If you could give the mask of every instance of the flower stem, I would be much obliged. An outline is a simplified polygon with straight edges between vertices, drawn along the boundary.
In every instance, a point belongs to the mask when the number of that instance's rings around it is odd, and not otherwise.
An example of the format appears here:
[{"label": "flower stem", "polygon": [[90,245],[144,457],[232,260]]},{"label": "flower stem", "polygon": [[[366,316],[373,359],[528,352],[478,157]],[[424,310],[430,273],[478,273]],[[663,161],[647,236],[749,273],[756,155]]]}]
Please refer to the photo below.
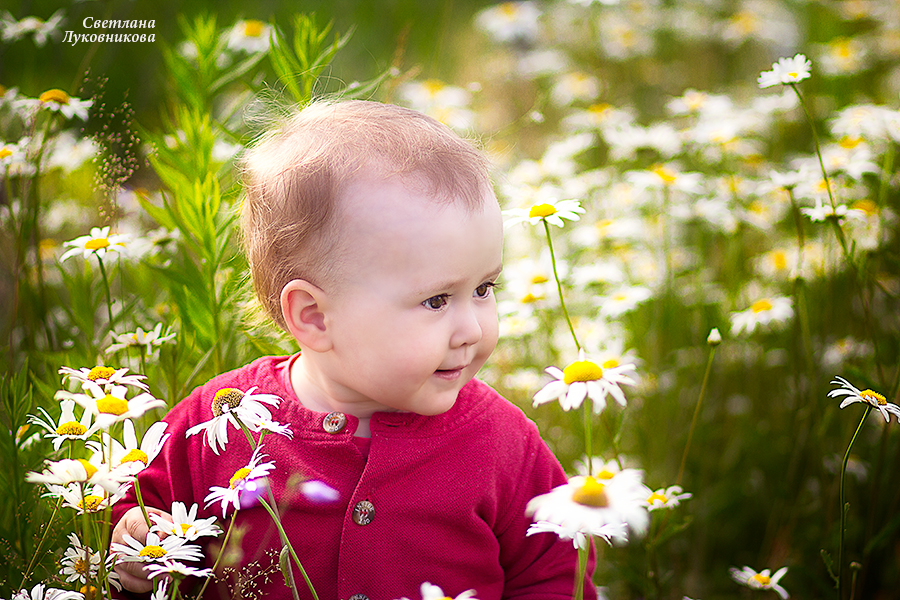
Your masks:
[{"label": "flower stem", "polygon": [[592,407],[588,406],[593,404],[593,400],[591,398],[590,402],[583,402],[584,418],[585,452],[586,458],[587,476],[593,476],[592,443]]},{"label": "flower stem", "polygon": [[696,424],[706,389],[715,353],[715,346],[711,346],[706,367],[700,390],[690,426],[686,443],[676,479],[675,485],[680,485],[686,464],[686,460],[691,443]]},{"label": "flower stem", "polygon": [[579,544],[578,553],[578,571],[576,576],[575,589],[573,596],[573,600],[583,600],[584,581],[587,565],[588,555],[590,546],[588,541],[583,548]]},{"label": "flower stem", "polygon": [[136,498],[141,509],[143,516],[148,528],[152,528],[152,524],[150,519],[141,493],[139,481],[136,475],[134,478],[134,486]]},{"label": "flower stem", "polygon": [[227,546],[235,521],[237,515],[237,511],[233,512],[233,513],[219,552],[212,567],[212,573],[210,577],[206,578],[198,593],[195,598],[195,600],[200,600],[211,579],[215,576],[215,572],[218,565],[225,553]]},{"label": "flower stem", "polygon": [[110,286],[103,260],[101,256],[97,255],[98,262],[104,284],[107,302],[108,322],[109,330],[111,334],[113,330],[113,320],[112,303],[110,290]]},{"label": "flower stem", "polygon": [[581,351],[581,346],[578,341],[570,316],[566,307],[561,283],[558,272],[549,224],[546,219],[542,219],[542,221],[546,235],[554,277],[556,284],[562,311],[573,339],[576,346],[577,350]]},{"label": "flower stem", "polygon": [[[289,543],[287,535],[275,511],[265,499],[260,498],[260,503],[269,513],[279,531],[281,538],[285,543],[294,561],[301,573],[314,599],[318,600],[318,596],[303,566],[292,545]],[[294,591],[296,595],[296,587]]]},{"label": "flower stem", "polygon": [[845,523],[847,510],[849,507],[845,502],[844,484],[846,471],[852,447],[872,407],[867,404],[863,415],[849,443],[842,462],[840,477],[840,540],[838,552],[837,574],[838,586],[838,600],[843,600],[844,579],[842,573],[843,567],[843,557],[845,534]]}]

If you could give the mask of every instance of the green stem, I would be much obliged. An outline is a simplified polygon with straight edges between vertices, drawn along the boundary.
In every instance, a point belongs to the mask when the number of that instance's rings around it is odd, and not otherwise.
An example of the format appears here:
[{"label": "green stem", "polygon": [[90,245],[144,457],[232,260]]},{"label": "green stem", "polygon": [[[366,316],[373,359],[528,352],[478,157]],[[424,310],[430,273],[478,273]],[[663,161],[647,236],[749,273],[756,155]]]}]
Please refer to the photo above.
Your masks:
[{"label": "green stem", "polygon": [[697,401],[690,426],[686,443],[681,460],[675,485],[680,485],[686,464],[686,460],[702,403],[704,398],[711,369],[715,353],[715,345],[710,350],[706,367]]},{"label": "green stem", "polygon": [[279,531],[281,538],[285,543],[293,559],[305,581],[314,599],[318,600],[318,596],[302,564],[293,547],[288,540],[287,535],[281,523],[274,510],[265,499],[260,498],[260,503],[269,513]]},{"label": "green stem", "polygon": [[40,551],[47,538],[52,526],[52,524],[56,517],[64,499],[60,496],[57,501],[57,503],[51,516],[45,527],[37,546],[32,554],[28,567],[23,575],[23,579],[18,589],[23,589],[34,566],[37,558],[40,554]]},{"label": "green stem", "polygon": [[573,339],[577,349],[581,351],[581,346],[578,341],[571,319],[565,304],[564,296],[561,282],[558,274],[557,263],[555,257],[549,225],[545,218],[541,220],[543,224],[548,244],[554,277],[556,283],[562,311]]},{"label": "green stem", "polygon": [[843,600],[843,558],[845,534],[845,524],[846,514],[848,507],[845,503],[845,494],[844,489],[845,475],[852,447],[872,407],[867,404],[863,415],[849,443],[843,459],[840,475],[840,540],[838,552],[837,574],[838,584],[838,600]]},{"label": "green stem", "polygon": [[139,481],[135,475],[134,482],[134,486],[136,498],[141,509],[143,516],[148,528],[152,528],[152,524],[150,519],[141,493]]},{"label": "green stem", "polygon": [[590,543],[586,543],[586,547],[579,546],[578,551],[578,570],[575,583],[575,590],[573,596],[573,600],[583,600],[584,580],[587,566]]},{"label": "green stem", "polygon": [[102,256],[96,255],[104,284],[106,294],[107,304],[108,320],[109,324],[108,324],[110,335],[113,331],[113,319],[112,304],[109,281],[103,261]]},{"label": "green stem", "polygon": [[215,576],[215,572],[218,565],[225,553],[230,536],[234,526],[235,520],[237,515],[237,511],[233,512],[233,513],[219,552],[211,569],[212,573],[204,582],[194,600],[200,600],[211,579]]},{"label": "green stem", "polygon": [[593,476],[592,430],[592,407],[593,401],[591,398],[590,402],[583,402],[584,418],[584,425],[585,445],[587,476]]}]

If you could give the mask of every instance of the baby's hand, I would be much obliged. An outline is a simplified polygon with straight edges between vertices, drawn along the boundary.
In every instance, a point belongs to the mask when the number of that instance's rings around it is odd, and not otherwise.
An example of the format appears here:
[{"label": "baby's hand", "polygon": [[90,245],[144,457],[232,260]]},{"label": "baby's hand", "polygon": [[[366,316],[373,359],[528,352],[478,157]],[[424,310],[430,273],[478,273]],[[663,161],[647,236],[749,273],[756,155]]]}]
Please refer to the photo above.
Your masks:
[{"label": "baby's hand", "polygon": [[[124,537],[126,533],[143,544],[145,542],[149,529],[139,506],[135,506],[127,511],[115,526],[111,539],[111,543],[117,543],[126,544]],[[151,591],[153,586],[143,568],[144,563],[136,561],[125,561],[117,560],[115,570],[118,574],[123,587],[133,592],[142,593]],[[173,520],[171,515],[159,509],[147,507],[148,513],[154,513],[162,516],[171,521]],[[164,532],[160,532],[159,535],[162,540],[168,535]]]}]

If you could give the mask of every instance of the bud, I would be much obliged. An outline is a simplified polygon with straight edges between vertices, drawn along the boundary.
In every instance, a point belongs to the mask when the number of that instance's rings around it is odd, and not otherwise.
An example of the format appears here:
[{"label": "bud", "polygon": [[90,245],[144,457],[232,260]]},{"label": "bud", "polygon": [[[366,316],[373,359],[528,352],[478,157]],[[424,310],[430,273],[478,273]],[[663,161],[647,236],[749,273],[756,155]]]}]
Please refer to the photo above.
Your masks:
[{"label": "bud", "polygon": [[717,328],[713,328],[710,333],[707,339],[708,346],[714,347],[718,346],[722,342],[722,338],[720,333]]}]

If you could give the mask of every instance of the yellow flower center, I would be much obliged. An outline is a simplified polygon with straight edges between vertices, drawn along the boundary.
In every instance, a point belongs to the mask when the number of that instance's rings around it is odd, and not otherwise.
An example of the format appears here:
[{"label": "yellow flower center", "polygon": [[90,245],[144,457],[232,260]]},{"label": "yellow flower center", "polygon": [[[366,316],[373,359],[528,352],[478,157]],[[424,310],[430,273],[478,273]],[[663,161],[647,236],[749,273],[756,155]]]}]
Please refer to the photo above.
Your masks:
[{"label": "yellow flower center", "polygon": [[863,199],[857,201],[852,204],[852,208],[854,209],[863,211],[868,216],[875,216],[878,212],[878,207],[876,203],[871,200],[867,199]]},{"label": "yellow flower center", "polygon": [[56,434],[62,436],[67,435],[78,436],[83,435],[87,432],[87,428],[83,425],[74,421],[69,421],[62,424],[56,429]]},{"label": "yellow flower center", "polygon": [[771,578],[768,576],[760,574],[756,574],[751,577],[751,579],[756,581],[763,586],[767,586],[770,584]]},{"label": "yellow flower center", "polygon": [[619,363],[617,359],[613,358],[607,360],[602,364],[602,368],[607,369],[611,369],[615,368],[619,366]]},{"label": "yellow flower center", "polygon": [[442,81],[435,79],[430,79],[423,82],[423,88],[427,91],[429,95],[433,95],[443,90],[446,86]]},{"label": "yellow flower center", "polygon": [[871,404],[886,405],[887,403],[885,396],[881,394],[870,389],[867,389],[859,393],[860,397],[864,399]]},{"label": "yellow flower center", "polygon": [[[244,395],[241,391],[235,388],[223,388],[216,392],[212,402],[211,409],[215,417],[221,416],[226,412],[238,407]],[[226,404],[228,408],[225,408]]]},{"label": "yellow flower center", "polygon": [[603,369],[591,361],[576,361],[567,366],[563,371],[563,376],[564,382],[568,385],[574,382],[583,382],[600,380],[603,376]]},{"label": "yellow flower center", "polygon": [[665,184],[669,185],[675,182],[677,178],[673,172],[669,170],[662,166],[657,166],[650,170],[659,177]]},{"label": "yellow flower center", "polygon": [[518,11],[518,6],[513,2],[505,2],[500,5],[500,10],[504,15],[508,17],[512,17],[516,15]]},{"label": "yellow flower center", "polygon": [[2,159],[10,156],[13,154],[12,151],[7,148],[3,147],[5,148],[0,148],[0,159]]},{"label": "yellow flower center", "polygon": [[141,550],[138,555],[144,557],[148,557],[154,559],[159,559],[163,557],[167,554],[166,550],[160,546],[156,545],[148,545]]},{"label": "yellow flower center", "polygon": [[795,79],[799,76],[798,72],[792,71],[793,72],[788,72],[787,74],[791,79]]},{"label": "yellow flower center", "polygon": [[845,149],[850,149],[854,148],[859,145],[863,141],[861,137],[857,136],[844,136],[838,142],[841,147]]},{"label": "yellow flower center", "polygon": [[537,296],[529,292],[521,298],[521,304],[530,304],[536,302],[542,298]]},{"label": "yellow flower center", "polygon": [[540,217],[542,218],[550,216],[556,213],[557,209],[551,204],[547,203],[544,203],[533,206],[529,211],[529,218]]},{"label": "yellow flower center", "polygon": [[667,499],[664,495],[654,492],[648,499],[648,504],[653,504],[654,501],[659,501],[663,503],[663,504],[667,503]]},{"label": "yellow flower center", "polygon": [[98,468],[85,459],[77,459],[82,465],[85,469],[87,475],[87,479],[90,479],[98,470]]},{"label": "yellow flower center", "polygon": [[149,460],[147,454],[143,451],[139,449],[132,449],[121,459],[120,464],[123,464],[129,462],[135,462],[139,461],[146,465],[147,465]]},{"label": "yellow flower center", "polygon": [[233,490],[238,483],[242,481],[250,474],[251,470],[246,467],[244,467],[235,472],[235,473],[230,480],[230,486]]},{"label": "yellow flower center", "polygon": [[766,299],[762,299],[755,302],[751,305],[751,310],[755,313],[759,313],[771,310],[773,306],[770,300]]},{"label": "yellow flower center", "polygon": [[611,105],[604,103],[599,104],[594,104],[588,107],[588,111],[596,116],[600,116],[604,114],[609,111],[612,107]]},{"label": "yellow flower center", "polygon": [[92,600],[98,596],[98,589],[94,586],[82,585],[79,590],[82,595],[83,595],[85,600]]},{"label": "yellow flower center", "polygon": [[603,508],[609,506],[609,501],[605,491],[605,486],[593,477],[587,477],[583,485],[574,491],[572,498],[573,501],[579,504],[599,508]]},{"label": "yellow flower center", "polygon": [[97,400],[97,408],[100,413],[108,414],[121,415],[128,411],[128,403],[126,400],[107,394],[104,398]]},{"label": "yellow flower center", "polygon": [[83,575],[88,573],[88,563],[82,558],[78,558],[72,566],[73,570],[77,573]]},{"label": "yellow flower center", "polygon": [[105,248],[111,245],[107,238],[95,238],[88,241],[84,244],[84,248],[88,250],[97,250]]},{"label": "yellow flower center", "polygon": [[[173,529],[173,534],[179,536],[186,536],[187,532],[191,526],[190,524],[176,524]],[[180,534],[179,532],[180,529]]]},{"label": "yellow flower center", "polygon": [[548,277],[542,274],[538,274],[538,275],[533,276],[531,280],[531,283],[536,285],[545,283],[549,281]]},{"label": "yellow flower center", "polygon": [[83,500],[78,502],[78,507],[86,511],[91,512],[97,510],[99,506],[104,499],[104,497],[95,495],[86,495]]},{"label": "yellow flower center", "polygon": [[244,23],[244,35],[247,37],[259,37],[262,35],[264,28],[264,23],[258,20],[249,20]]},{"label": "yellow flower center", "polygon": [[115,371],[113,368],[104,366],[96,366],[89,371],[87,378],[91,381],[97,381],[98,379],[102,379],[107,380],[114,375]]},{"label": "yellow flower center", "polygon": [[610,480],[615,477],[615,473],[612,472],[606,469],[604,469],[598,473],[596,477],[597,479]]},{"label": "yellow flower center", "polygon": [[66,92],[58,89],[50,89],[41,94],[39,98],[40,103],[55,102],[59,104],[69,104],[70,98]]}]

